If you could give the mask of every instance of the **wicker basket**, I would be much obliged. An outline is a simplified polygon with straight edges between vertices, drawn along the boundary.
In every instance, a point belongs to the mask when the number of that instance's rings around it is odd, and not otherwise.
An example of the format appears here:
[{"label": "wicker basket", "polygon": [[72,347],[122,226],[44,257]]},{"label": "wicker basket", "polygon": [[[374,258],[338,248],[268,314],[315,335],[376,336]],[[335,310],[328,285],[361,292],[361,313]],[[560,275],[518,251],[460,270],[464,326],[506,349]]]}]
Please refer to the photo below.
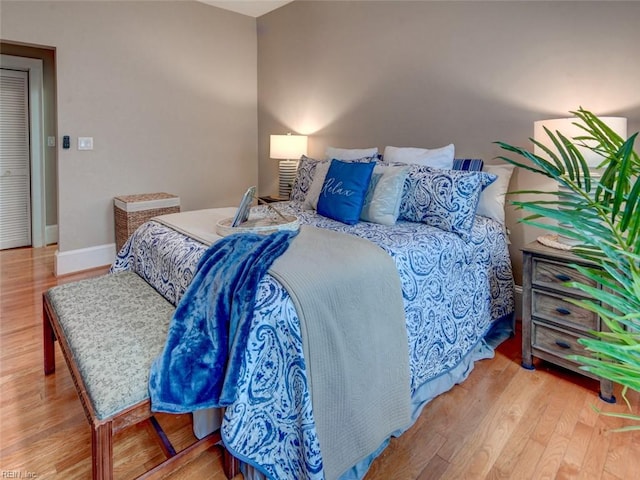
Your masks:
[{"label": "wicker basket", "polygon": [[178,196],[166,193],[152,193],[148,194],[142,194],[118,196],[114,198],[114,212],[116,247],[118,252],[126,242],[130,235],[143,223],[156,216],[172,213],[176,213],[180,212],[180,200]]}]

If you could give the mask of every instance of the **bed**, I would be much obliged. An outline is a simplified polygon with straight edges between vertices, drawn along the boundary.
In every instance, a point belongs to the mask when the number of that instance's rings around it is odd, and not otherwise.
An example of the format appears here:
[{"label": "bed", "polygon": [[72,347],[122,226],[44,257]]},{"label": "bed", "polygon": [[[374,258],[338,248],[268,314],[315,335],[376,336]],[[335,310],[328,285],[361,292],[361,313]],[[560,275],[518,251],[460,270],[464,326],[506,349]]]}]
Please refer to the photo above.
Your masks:
[{"label": "bed", "polygon": [[[468,376],[476,361],[492,357],[496,340],[511,331],[514,313],[513,279],[504,225],[490,218],[474,214],[466,236],[423,222],[399,220],[391,226],[362,220],[351,226],[320,214],[300,199],[277,204],[278,210],[285,215],[297,217],[301,225],[309,225],[365,239],[382,248],[394,261],[400,278],[406,325],[410,387],[411,421],[415,420],[428,402]],[[249,468],[246,472],[278,479],[325,479],[325,465],[314,421],[312,398],[306,375],[304,352],[295,307],[287,290],[268,272],[258,284],[257,301],[244,358],[238,399],[224,410],[221,432],[226,448]],[[213,209],[201,212],[177,214],[188,224],[193,219],[192,229],[176,228],[173,222],[160,218],[143,224],[124,245],[112,267],[112,271],[134,270],[172,303],[177,304],[188,288],[199,260],[207,249],[207,243],[215,240],[213,219],[232,215],[233,209]],[[373,460],[388,444],[388,437],[355,463],[331,478],[351,479],[362,478]],[[194,428],[198,436],[205,434],[211,421],[211,411],[194,412]],[[251,216],[274,215],[267,205],[252,208]],[[413,206],[403,204],[402,210],[409,211]],[[400,435],[404,428],[391,433]],[[311,186],[307,180],[305,194]]]}]

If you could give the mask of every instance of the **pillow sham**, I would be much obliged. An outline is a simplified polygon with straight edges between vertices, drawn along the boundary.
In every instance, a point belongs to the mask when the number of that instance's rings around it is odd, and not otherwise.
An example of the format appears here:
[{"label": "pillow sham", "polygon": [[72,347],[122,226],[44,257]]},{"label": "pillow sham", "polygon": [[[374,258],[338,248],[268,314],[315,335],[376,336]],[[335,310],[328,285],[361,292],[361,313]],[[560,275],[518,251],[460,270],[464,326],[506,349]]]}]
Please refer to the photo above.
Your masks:
[{"label": "pillow sham", "polygon": [[404,185],[403,197],[400,209],[400,218],[411,221],[424,223],[458,235],[465,241],[469,241],[481,192],[496,179],[496,175],[484,172],[474,172],[450,170],[440,170],[427,167],[411,167]]},{"label": "pillow sham", "polygon": [[454,159],[453,164],[453,170],[474,171],[482,171],[484,163],[482,159]]},{"label": "pillow sham", "polygon": [[453,165],[455,150],[454,143],[443,147],[434,149],[429,149],[409,147],[397,147],[389,146],[385,147],[383,158],[385,163],[397,163],[414,164],[443,169],[452,169]]},{"label": "pillow sham", "polygon": [[368,189],[366,194],[363,208],[360,217],[361,220],[384,225],[395,225],[398,218],[404,183],[409,171],[409,166],[389,166],[377,165],[374,168]]},{"label": "pillow sham", "polygon": [[356,160],[371,157],[377,158],[378,152],[378,148],[374,147],[362,149],[354,149],[340,148],[328,146],[326,149],[325,154],[326,159],[330,160],[334,159],[343,160]]},{"label": "pillow sham", "polygon": [[505,223],[505,200],[512,174],[514,169],[514,165],[507,164],[493,165],[486,164],[483,169],[488,173],[495,174],[498,178],[481,193],[476,214],[494,219],[504,225]]},{"label": "pillow sham", "polygon": [[365,196],[375,164],[371,163],[363,163],[345,162],[338,160],[332,160],[320,193],[317,208],[319,214],[350,225],[358,223],[364,202]]}]

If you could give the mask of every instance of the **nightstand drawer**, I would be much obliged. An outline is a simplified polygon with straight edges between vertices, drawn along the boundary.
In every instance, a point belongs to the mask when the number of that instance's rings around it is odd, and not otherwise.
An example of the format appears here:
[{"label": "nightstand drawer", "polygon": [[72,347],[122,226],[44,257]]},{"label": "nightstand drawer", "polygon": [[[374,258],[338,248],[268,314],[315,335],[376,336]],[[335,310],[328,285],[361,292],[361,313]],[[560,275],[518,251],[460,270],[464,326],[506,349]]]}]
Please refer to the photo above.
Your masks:
[{"label": "nightstand drawer", "polygon": [[577,342],[578,337],[568,332],[545,325],[534,321],[532,335],[532,347],[563,358],[567,361],[564,357],[568,355],[587,355],[585,348]]},{"label": "nightstand drawer", "polygon": [[598,317],[595,313],[577,306],[565,300],[561,297],[534,289],[532,292],[532,316],[544,318],[559,324],[564,324],[583,331],[598,330]]},{"label": "nightstand drawer", "polygon": [[586,296],[581,290],[565,287],[562,284],[566,282],[574,281],[594,287],[597,286],[596,282],[581,274],[576,270],[568,266],[538,258],[534,258],[532,268],[532,282],[534,286],[539,286],[569,292],[575,295]]},{"label": "nightstand drawer", "polygon": [[600,268],[597,263],[579,257],[569,251],[551,248],[537,241],[527,244],[523,250],[522,367],[534,370],[534,357],[547,361],[600,381],[601,399],[610,402],[615,402],[612,381],[603,379],[592,373],[581,369],[579,364],[566,358],[573,354],[589,356],[588,351],[578,343],[578,339],[593,337],[592,332],[601,330],[602,324],[599,317],[594,313],[579,307],[564,299],[590,299],[589,295],[577,289],[564,287],[563,283],[573,281],[588,285],[594,288],[603,288],[599,283],[591,281],[572,267],[572,263],[596,269]]}]

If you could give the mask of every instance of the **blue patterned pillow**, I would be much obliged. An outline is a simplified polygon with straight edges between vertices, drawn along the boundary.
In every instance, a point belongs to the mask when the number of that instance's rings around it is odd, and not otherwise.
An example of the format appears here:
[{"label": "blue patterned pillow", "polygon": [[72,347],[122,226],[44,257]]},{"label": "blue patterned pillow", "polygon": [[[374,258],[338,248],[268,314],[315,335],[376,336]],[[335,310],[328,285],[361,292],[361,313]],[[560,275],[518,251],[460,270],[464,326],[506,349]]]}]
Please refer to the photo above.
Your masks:
[{"label": "blue patterned pillow", "polygon": [[294,200],[304,202],[309,188],[312,182],[316,167],[321,161],[303,155],[300,160],[295,178],[292,187],[290,195],[290,200]]},{"label": "blue patterned pillow", "polygon": [[453,170],[474,171],[483,171],[483,159],[454,159],[453,166]]},{"label": "blue patterned pillow", "polygon": [[483,172],[452,170],[440,170],[427,167],[412,167],[404,184],[403,199],[400,208],[400,219],[424,223],[457,234],[465,241],[469,240],[481,192],[496,179],[496,175]]},{"label": "blue patterned pillow", "polygon": [[350,225],[358,223],[375,164],[374,162],[362,163],[346,162],[333,159],[329,168],[318,201],[317,210],[319,214]]}]

